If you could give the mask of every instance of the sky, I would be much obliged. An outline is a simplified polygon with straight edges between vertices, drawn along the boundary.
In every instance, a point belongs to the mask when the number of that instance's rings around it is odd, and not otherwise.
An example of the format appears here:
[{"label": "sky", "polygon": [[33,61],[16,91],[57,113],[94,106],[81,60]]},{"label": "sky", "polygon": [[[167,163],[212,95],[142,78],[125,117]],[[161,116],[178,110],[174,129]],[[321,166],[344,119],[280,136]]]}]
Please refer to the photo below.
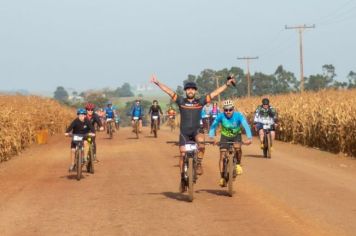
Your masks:
[{"label": "sky", "polygon": [[115,88],[128,81],[132,85],[147,83],[151,74],[155,73],[160,81],[174,88],[181,83],[190,74],[197,75],[206,68],[217,70],[237,66],[246,69],[246,63],[236,57],[259,56],[259,60],[253,60],[250,65],[251,73],[260,72],[272,74],[280,64],[299,78],[299,49],[298,32],[294,30],[286,30],[284,26],[307,25],[315,24],[315,28],[305,30],[303,35],[304,53],[304,75],[322,73],[322,64],[334,64],[338,80],[346,82],[346,77],[351,70],[356,71],[355,55],[356,51],[356,0],[301,0],[297,1],[275,0],[251,0],[247,1],[233,0],[205,1],[201,0],[45,0],[0,0],[0,91],[23,89],[31,91],[54,91],[58,85],[79,91],[108,87]]}]

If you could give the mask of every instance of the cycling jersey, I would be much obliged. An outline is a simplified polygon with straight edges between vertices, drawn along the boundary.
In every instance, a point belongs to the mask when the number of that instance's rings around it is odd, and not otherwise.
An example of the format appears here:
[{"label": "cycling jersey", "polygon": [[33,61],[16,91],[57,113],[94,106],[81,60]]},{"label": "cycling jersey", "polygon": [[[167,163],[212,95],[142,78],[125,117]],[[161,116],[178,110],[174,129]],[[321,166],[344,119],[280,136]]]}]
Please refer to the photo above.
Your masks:
[{"label": "cycling jersey", "polygon": [[131,113],[130,113],[132,117],[138,117],[142,118],[143,114],[143,107],[140,105],[135,105],[137,104],[133,105],[131,109]]},{"label": "cycling jersey", "polygon": [[224,113],[220,113],[214,121],[210,129],[209,133],[209,137],[214,137],[216,129],[220,122],[222,126],[221,135],[227,137],[234,137],[240,134],[241,134],[241,125],[243,126],[246,132],[247,137],[251,140],[252,136],[251,130],[245,118],[242,113],[238,112],[234,112],[232,116],[229,119]]},{"label": "cycling jersey", "polygon": [[94,113],[93,114],[92,116],[87,115],[86,118],[90,121],[93,126],[94,126],[95,122],[99,127],[102,127],[102,123],[98,114]]},{"label": "cycling jersey", "polygon": [[179,108],[181,116],[180,128],[180,132],[184,134],[194,132],[200,129],[200,123],[201,111],[203,107],[206,103],[210,102],[211,98],[209,94],[200,98],[195,98],[190,101],[186,98],[180,96],[176,94],[172,95],[172,100],[176,102]]},{"label": "cycling jersey", "polygon": [[156,106],[152,105],[149,110],[149,114],[151,114],[151,116],[160,116],[161,113],[162,115],[162,111],[160,106],[158,105]]},{"label": "cycling jersey", "polygon": [[262,105],[259,105],[256,110],[254,119],[254,123],[263,123],[262,120],[269,118],[271,119],[273,123],[276,123],[278,120],[278,118],[276,110],[271,106],[270,105],[268,109],[264,109]]},{"label": "cycling jersey", "polygon": [[89,120],[88,119],[84,119],[83,123],[79,118],[76,118],[76,119],[72,121],[71,125],[67,128],[66,133],[68,133],[72,131],[73,134],[87,134],[90,132],[95,133],[95,130],[93,126]]},{"label": "cycling jersey", "polygon": [[113,119],[114,117],[114,110],[110,107],[106,107],[105,110],[106,118],[109,119]]},{"label": "cycling jersey", "polygon": [[201,116],[203,117],[201,118],[206,118],[211,116],[212,112],[212,106],[205,105],[202,110]]},{"label": "cycling jersey", "polygon": [[213,105],[212,111],[213,112],[211,112],[213,117],[216,117],[219,113],[219,109],[216,105],[215,108]]}]

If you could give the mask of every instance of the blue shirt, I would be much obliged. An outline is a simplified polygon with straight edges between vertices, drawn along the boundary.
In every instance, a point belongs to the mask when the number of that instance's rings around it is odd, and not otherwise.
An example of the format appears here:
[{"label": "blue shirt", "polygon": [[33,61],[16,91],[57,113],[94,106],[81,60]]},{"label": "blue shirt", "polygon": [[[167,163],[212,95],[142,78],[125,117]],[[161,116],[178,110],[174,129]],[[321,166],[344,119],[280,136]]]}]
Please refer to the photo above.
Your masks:
[{"label": "blue shirt", "polygon": [[143,109],[141,105],[135,105],[137,104],[133,105],[132,109],[131,110],[131,116],[134,117],[142,117],[143,115]]},{"label": "blue shirt", "polygon": [[241,125],[243,126],[246,132],[248,139],[252,139],[252,135],[251,130],[243,114],[239,112],[233,112],[233,115],[229,118],[224,114],[226,113],[219,113],[217,117],[211,126],[209,133],[209,137],[214,137],[216,129],[219,123],[221,123],[222,127],[222,129],[221,133],[223,136],[230,137],[234,137],[239,134],[241,134]]},{"label": "blue shirt", "polygon": [[114,109],[113,111],[112,107],[107,107],[105,108],[106,118],[110,118],[110,119],[114,118]]}]

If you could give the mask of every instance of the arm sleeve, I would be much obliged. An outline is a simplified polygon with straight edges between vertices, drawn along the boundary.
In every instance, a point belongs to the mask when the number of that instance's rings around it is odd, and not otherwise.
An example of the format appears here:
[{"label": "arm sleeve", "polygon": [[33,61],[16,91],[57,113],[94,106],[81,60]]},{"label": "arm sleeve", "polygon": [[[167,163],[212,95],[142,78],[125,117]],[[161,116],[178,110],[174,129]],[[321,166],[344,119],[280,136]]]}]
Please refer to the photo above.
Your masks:
[{"label": "arm sleeve", "polygon": [[158,106],[160,114],[163,115],[163,114],[162,110],[160,106]]},{"label": "arm sleeve", "polygon": [[209,137],[214,137],[215,135],[216,129],[219,123],[221,122],[222,116],[221,117],[220,113],[214,121],[210,128],[209,133]]},{"label": "arm sleeve", "polygon": [[98,126],[101,127],[103,126],[101,121],[98,115],[96,113],[94,116],[94,123],[97,123]]},{"label": "arm sleeve", "polygon": [[148,114],[151,114],[152,110],[152,105],[149,110]]},{"label": "arm sleeve", "polygon": [[66,133],[68,133],[72,131],[74,127],[75,122],[73,120],[72,122],[68,128],[66,129]]},{"label": "arm sleeve", "polygon": [[259,112],[259,108],[257,108],[255,112],[254,121],[254,123],[258,123]]},{"label": "arm sleeve", "polygon": [[248,139],[252,139],[252,134],[249,124],[248,124],[246,119],[244,115],[240,114],[240,117],[241,123],[246,132],[246,134],[248,138]]},{"label": "arm sleeve", "polygon": [[95,131],[94,127],[91,122],[87,119],[86,122],[90,130],[90,132],[95,133]]}]

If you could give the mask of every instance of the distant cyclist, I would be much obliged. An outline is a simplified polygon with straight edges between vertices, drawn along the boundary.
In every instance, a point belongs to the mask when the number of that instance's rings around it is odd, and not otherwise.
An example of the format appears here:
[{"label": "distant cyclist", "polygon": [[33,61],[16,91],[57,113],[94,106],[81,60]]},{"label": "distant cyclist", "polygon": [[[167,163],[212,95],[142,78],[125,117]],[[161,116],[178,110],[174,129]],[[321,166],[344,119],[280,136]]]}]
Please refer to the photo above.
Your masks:
[{"label": "distant cyclist", "polygon": [[212,124],[214,120],[215,120],[218,115],[220,111],[217,103],[216,102],[214,103],[213,104],[212,110],[211,115],[212,113],[211,120],[211,124]]},{"label": "distant cyclist", "polygon": [[158,102],[157,100],[153,100],[153,102],[149,110],[148,114],[150,115],[151,121],[151,132],[149,133],[152,133],[154,121],[153,118],[153,116],[158,116],[158,127],[156,128],[160,129],[160,116],[164,114],[163,113],[160,106],[159,107]]},{"label": "distant cyclist", "polygon": [[141,104],[140,100],[137,99],[131,108],[130,116],[132,117],[132,123],[133,131],[134,133],[135,119],[136,118],[137,118],[139,122],[139,132],[143,131],[142,130],[142,119],[144,114],[144,110],[142,105]]},{"label": "distant cyclist", "polygon": [[[74,134],[78,134],[82,135],[91,134],[93,137],[95,134],[95,130],[91,123],[88,119],[85,118],[87,113],[85,109],[81,108],[80,107],[77,111],[77,118],[73,120],[69,127],[67,129],[65,135],[68,136],[71,131],[73,135]],[[74,170],[75,156],[75,152],[76,144],[72,140],[71,145],[71,155],[70,153],[71,164],[69,168],[69,172]],[[87,157],[89,152],[89,149],[87,141],[84,141],[84,147],[85,151],[84,152],[85,154],[83,159],[84,163],[87,161]]]},{"label": "distant cyclist", "polygon": [[[104,111],[105,111],[106,124],[107,128],[109,125],[113,125],[113,124],[115,121],[115,114],[114,110],[112,106],[112,102],[110,101],[108,101],[107,104],[107,106]],[[107,129],[107,133],[109,133],[109,129]],[[112,129],[113,131],[115,130],[113,129]]]},{"label": "distant cyclist", "polygon": [[[272,141],[273,140],[275,139],[275,129],[277,126],[278,119],[278,115],[276,111],[270,104],[270,102],[268,98],[263,98],[262,101],[262,105],[258,106],[255,112],[254,122],[256,131],[258,131],[260,137],[261,145],[261,149],[265,148],[264,147],[263,142],[264,131],[263,133],[263,127],[264,123],[268,122],[272,123],[271,130]],[[272,146],[271,149],[272,151]]]},{"label": "distant cyclist", "polygon": [[[104,129],[103,125],[100,118],[98,114],[94,113],[95,105],[91,103],[87,103],[85,107],[87,113],[86,117],[91,123],[94,128],[96,123],[97,127],[98,126],[100,131],[103,131]],[[94,160],[98,161],[98,159],[96,157],[96,142],[95,137],[92,137],[93,148],[94,154]]]},{"label": "distant cyclist", "polygon": [[171,106],[170,106],[167,111],[167,115],[169,119],[173,119],[174,121],[176,114],[176,113],[175,109]]},{"label": "distant cyclist", "polygon": [[[252,135],[250,127],[247,122],[243,114],[234,110],[234,106],[233,101],[229,100],[223,101],[223,106],[224,112],[219,114],[213,123],[209,132],[209,137],[214,138],[216,129],[219,124],[221,124],[221,135],[220,142],[234,142],[234,147],[237,154],[237,164],[235,168],[237,174],[242,174],[241,160],[242,154],[241,145],[242,141],[241,132],[241,125],[244,127],[248,140],[243,143],[248,145],[252,143]],[[219,184],[222,187],[226,186],[225,178],[223,176],[223,159],[228,148],[228,144],[221,143],[220,148],[220,156],[219,169],[221,174],[221,178]]]},{"label": "distant cyclist", "polygon": [[211,99],[215,97],[225,90],[231,84],[235,83],[235,79],[233,77],[229,77],[226,83],[222,86],[215,90],[209,94],[203,96],[199,99],[195,97],[197,90],[197,85],[193,82],[189,82],[185,83],[184,88],[187,97],[183,97],[177,94],[171,89],[158,81],[154,74],[151,78],[151,82],[155,84],[163,91],[169,95],[177,104],[180,110],[181,119],[180,126],[180,134],[179,138],[180,150],[181,154],[179,163],[181,176],[180,190],[181,192],[185,191],[184,182],[183,161],[185,154],[185,142],[192,140],[198,143],[199,152],[198,154],[197,173],[199,175],[203,174],[202,161],[204,155],[205,147],[202,143],[199,143],[204,141],[204,134],[199,133],[200,125],[201,110],[205,104],[211,101]]},{"label": "distant cyclist", "polygon": [[210,127],[211,123],[209,122],[211,122],[212,112],[212,107],[211,103],[208,103],[203,107],[201,115],[202,119],[202,123],[203,127],[205,130],[209,128],[207,127]]}]

